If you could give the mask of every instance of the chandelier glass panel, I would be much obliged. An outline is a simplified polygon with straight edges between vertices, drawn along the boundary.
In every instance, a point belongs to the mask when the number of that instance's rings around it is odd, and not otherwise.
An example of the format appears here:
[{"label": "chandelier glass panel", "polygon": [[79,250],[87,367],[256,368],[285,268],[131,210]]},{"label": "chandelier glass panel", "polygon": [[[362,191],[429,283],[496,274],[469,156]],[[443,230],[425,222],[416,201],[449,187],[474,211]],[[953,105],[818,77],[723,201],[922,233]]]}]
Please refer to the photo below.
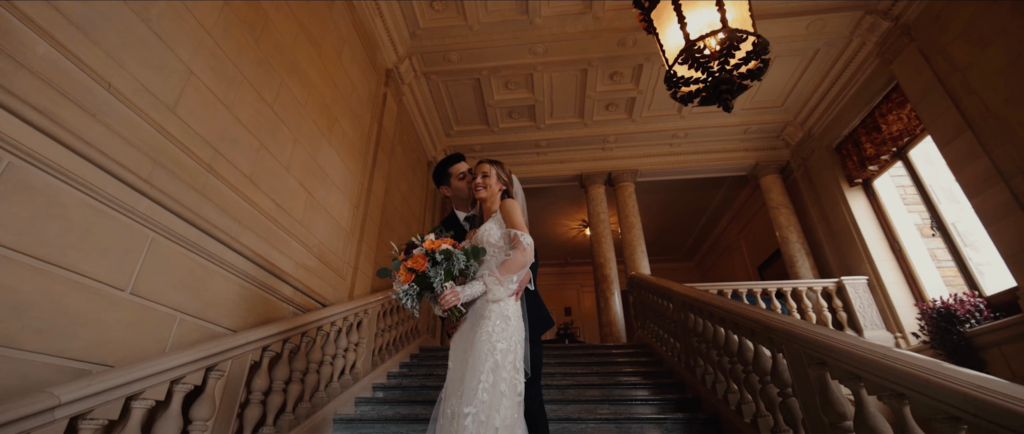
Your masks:
[{"label": "chandelier glass panel", "polygon": [[664,78],[664,82],[672,98],[683,105],[689,105],[695,102],[701,106],[717,106],[728,113],[733,110],[734,100],[751,87],[749,83],[762,80],[771,61],[766,57],[770,51],[769,41],[756,32],[751,2],[747,0],[732,1],[722,0],[685,1],[679,0],[632,0],[642,28],[656,38],[667,70]]}]

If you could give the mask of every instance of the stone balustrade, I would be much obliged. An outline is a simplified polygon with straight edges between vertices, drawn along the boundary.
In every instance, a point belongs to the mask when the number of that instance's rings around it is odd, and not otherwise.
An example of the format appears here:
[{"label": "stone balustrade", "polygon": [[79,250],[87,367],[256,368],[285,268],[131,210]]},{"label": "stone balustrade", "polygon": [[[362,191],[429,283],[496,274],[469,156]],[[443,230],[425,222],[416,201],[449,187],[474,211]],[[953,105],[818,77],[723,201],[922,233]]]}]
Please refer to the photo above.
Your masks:
[{"label": "stone balustrade", "polygon": [[286,433],[298,427],[361,379],[364,373],[382,365],[404,348],[425,336],[436,336],[439,323],[431,313],[415,317],[386,294],[376,294],[361,300],[344,303],[221,338],[137,364],[114,368],[79,380],[0,402],[0,433],[45,433],[58,432],[129,434],[145,433],[232,433],[253,434]]},{"label": "stone balustrade", "polygon": [[868,277],[852,276],[833,279],[710,283],[684,284],[689,287],[730,298],[742,300],[750,304],[814,324],[856,335],[884,344],[893,345],[894,341],[893,335],[887,330],[868,286]]},{"label": "stone balustrade", "polygon": [[912,353],[881,345],[799,319],[734,301],[662,279],[633,274],[627,286],[634,295],[634,311],[639,314],[637,340],[652,343],[669,363],[700,395],[720,411],[724,431],[775,433],[919,433],[1014,432],[1024,425],[1024,387]]}]

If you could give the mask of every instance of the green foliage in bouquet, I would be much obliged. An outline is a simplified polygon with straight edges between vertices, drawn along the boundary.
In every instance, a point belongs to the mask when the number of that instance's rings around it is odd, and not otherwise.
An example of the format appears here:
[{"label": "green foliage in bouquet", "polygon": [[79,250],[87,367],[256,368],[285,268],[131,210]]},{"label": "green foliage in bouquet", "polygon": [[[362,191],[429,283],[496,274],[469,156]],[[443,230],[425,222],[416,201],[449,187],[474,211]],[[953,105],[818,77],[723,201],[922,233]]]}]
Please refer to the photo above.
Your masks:
[{"label": "green foliage in bouquet", "polygon": [[[412,312],[415,316],[419,316],[420,304],[425,296],[434,306],[438,306],[437,297],[445,291],[446,287],[454,285],[458,279],[471,280],[479,269],[479,264],[486,255],[486,249],[478,246],[468,245],[460,245],[441,230],[437,229],[424,236],[416,236],[400,248],[392,243],[394,259],[390,266],[379,269],[376,274],[379,278],[392,278],[394,292],[392,296],[398,300],[401,305]],[[467,312],[463,307],[457,306],[447,310],[447,316],[455,322]]]}]

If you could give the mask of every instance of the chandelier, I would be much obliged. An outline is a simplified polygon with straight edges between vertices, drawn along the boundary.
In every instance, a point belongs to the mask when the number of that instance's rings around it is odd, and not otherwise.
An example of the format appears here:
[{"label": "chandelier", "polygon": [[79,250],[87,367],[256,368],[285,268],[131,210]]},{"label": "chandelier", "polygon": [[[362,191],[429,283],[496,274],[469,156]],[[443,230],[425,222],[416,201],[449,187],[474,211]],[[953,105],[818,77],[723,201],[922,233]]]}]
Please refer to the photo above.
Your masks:
[{"label": "chandelier", "polygon": [[760,81],[768,69],[771,59],[764,57],[770,53],[769,41],[756,32],[750,0],[685,1],[679,0],[632,0],[642,28],[656,38],[667,70],[663,80],[673,100],[688,106],[696,101],[699,106],[716,106],[728,113],[732,112],[735,99],[749,89],[751,82]]}]

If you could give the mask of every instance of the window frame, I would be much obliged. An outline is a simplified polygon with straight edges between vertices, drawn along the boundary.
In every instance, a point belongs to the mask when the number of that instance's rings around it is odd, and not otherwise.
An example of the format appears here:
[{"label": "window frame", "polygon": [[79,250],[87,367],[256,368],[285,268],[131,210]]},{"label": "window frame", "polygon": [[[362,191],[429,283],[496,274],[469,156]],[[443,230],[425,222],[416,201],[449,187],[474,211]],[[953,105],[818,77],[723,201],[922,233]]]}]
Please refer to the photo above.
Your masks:
[{"label": "window frame", "polygon": [[[988,296],[977,283],[977,279],[965,259],[961,248],[951,237],[946,220],[938,210],[932,198],[929,190],[925,188],[917,168],[909,156],[910,152],[930,135],[926,130],[905,147],[901,149],[894,155],[894,159],[902,163],[917,190],[919,195],[933,222],[933,226],[942,238],[952,258],[968,289],[984,296]],[[874,188],[873,183],[876,177],[882,175],[892,168],[891,165],[863,183],[865,191],[894,253],[917,302],[929,302],[930,298],[924,289],[921,280],[897,234],[889,214]]]}]

